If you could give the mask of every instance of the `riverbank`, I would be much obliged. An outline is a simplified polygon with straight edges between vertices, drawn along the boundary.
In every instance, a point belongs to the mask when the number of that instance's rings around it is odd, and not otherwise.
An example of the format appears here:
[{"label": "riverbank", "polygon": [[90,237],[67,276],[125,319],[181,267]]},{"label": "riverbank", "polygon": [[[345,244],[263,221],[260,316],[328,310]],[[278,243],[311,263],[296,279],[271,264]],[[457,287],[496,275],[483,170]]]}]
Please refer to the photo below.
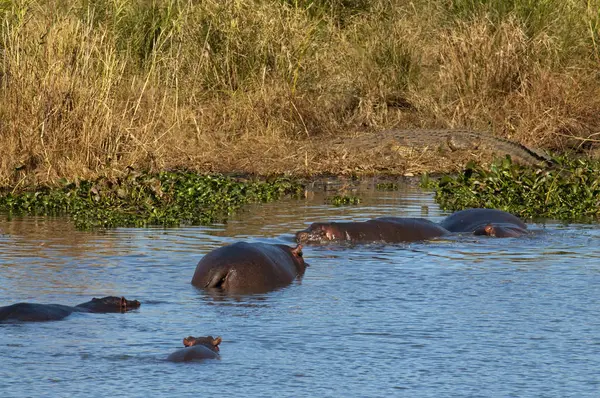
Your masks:
[{"label": "riverbank", "polygon": [[412,1],[217,1],[187,2],[160,0],[149,5],[147,1],[114,2],[98,1],[59,2],[19,1],[0,7],[5,22],[1,28],[0,95],[0,187],[55,183],[61,178],[94,180],[100,176],[124,176],[129,169],[157,172],[182,169],[203,173],[238,172],[262,175],[377,174],[405,175],[459,170],[470,160],[486,163],[491,156],[478,148],[440,154],[435,136],[428,150],[397,148],[378,136],[388,129],[473,129],[533,147],[558,152],[574,149],[594,150],[600,125],[599,28],[598,0],[579,3],[559,1]]},{"label": "riverbank", "polygon": [[368,177],[356,175],[302,178],[206,174],[187,171],[152,173],[139,173],[131,170],[125,177],[100,177],[94,180],[63,180],[52,186],[26,186],[0,190],[0,211],[10,216],[23,215],[68,216],[79,229],[158,226],[171,227],[224,223],[247,204],[259,202],[268,202],[288,197],[298,199],[310,197],[316,193],[324,193],[325,204],[333,206],[347,206],[360,205],[364,196],[374,190],[384,191],[397,190],[407,185],[415,185],[434,193],[435,200],[444,210],[460,210],[466,208],[493,208],[506,211],[528,220],[551,219],[555,220],[593,222],[600,218],[600,161],[556,157],[551,166],[545,168],[517,165],[507,158],[496,160],[487,167],[470,162],[459,173],[431,176],[427,173],[416,176],[382,176]]}]

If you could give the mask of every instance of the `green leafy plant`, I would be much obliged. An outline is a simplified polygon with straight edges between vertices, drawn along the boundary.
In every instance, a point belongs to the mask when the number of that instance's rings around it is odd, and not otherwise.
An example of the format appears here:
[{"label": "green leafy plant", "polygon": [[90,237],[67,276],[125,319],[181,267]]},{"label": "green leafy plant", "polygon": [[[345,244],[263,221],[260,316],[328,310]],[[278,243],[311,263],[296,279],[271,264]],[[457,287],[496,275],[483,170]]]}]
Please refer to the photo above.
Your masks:
[{"label": "green leafy plant", "polygon": [[0,210],[15,214],[58,215],[69,215],[79,229],[160,225],[165,226],[198,225],[225,222],[228,216],[237,211],[245,204],[252,202],[264,202],[276,200],[285,195],[297,196],[304,190],[300,183],[284,178],[276,178],[270,181],[251,180],[243,181],[221,175],[201,175],[189,172],[163,172],[156,174],[145,174],[131,173],[123,178],[114,178],[102,177],[92,181],[69,182],[63,179],[61,188],[42,187],[32,190],[15,193],[6,191],[0,195]]},{"label": "green leafy plant", "polygon": [[335,195],[327,199],[327,202],[332,205],[337,207],[347,205],[356,205],[360,203],[360,198],[356,196],[350,195]]},{"label": "green leafy plant", "polygon": [[435,183],[431,184],[435,190],[435,198],[442,208],[453,210],[475,207],[502,209],[525,218],[548,218],[566,220],[596,220],[600,215],[600,162],[593,160],[577,159],[562,157],[556,159],[556,165],[549,169],[532,169],[513,164],[510,157],[494,162],[488,170],[472,163],[468,164],[465,170],[456,176],[444,176]]},{"label": "green leafy plant", "polygon": [[381,191],[395,191],[399,189],[399,185],[396,183],[390,182],[387,182],[383,183],[377,183],[376,186],[376,190]]}]

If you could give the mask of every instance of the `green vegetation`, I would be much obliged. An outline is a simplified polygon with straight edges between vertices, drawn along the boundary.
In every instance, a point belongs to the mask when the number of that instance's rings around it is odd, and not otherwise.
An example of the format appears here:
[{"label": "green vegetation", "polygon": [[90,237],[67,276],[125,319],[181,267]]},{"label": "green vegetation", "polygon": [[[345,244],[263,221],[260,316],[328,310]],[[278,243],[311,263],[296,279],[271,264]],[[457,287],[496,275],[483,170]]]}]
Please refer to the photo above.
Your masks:
[{"label": "green vegetation", "polygon": [[335,195],[326,199],[327,203],[337,207],[342,206],[351,205],[355,205],[360,204],[361,201],[359,197],[352,195]]},{"label": "green vegetation", "polygon": [[391,128],[473,128],[546,149],[561,150],[581,144],[597,145],[591,135],[600,130],[600,46],[600,0],[575,1],[555,0],[247,0],[73,0],[0,0],[0,149],[0,186],[53,183],[60,178],[93,180],[102,175],[123,176],[127,167],[154,172],[181,168],[201,172],[244,172],[263,175],[369,172],[439,171],[449,165],[414,153],[412,158],[401,154],[381,168],[384,157],[358,148],[331,149],[330,141],[343,141],[349,134]]},{"label": "green vegetation", "polygon": [[194,173],[184,172],[162,172],[157,174],[145,174],[129,173],[125,178],[110,178],[104,177],[91,181],[69,182],[63,179],[61,187],[48,187],[16,193],[6,191],[0,195],[0,210],[15,214],[56,215],[65,214],[71,217],[77,228],[83,229],[128,226],[147,226],[152,225],[171,226],[207,224],[225,222],[228,216],[247,203],[272,201],[286,195],[299,196],[304,188],[297,182],[284,178],[276,178],[269,181],[241,181],[220,175],[201,176]]},{"label": "green vegetation", "polygon": [[387,182],[383,183],[377,183],[376,186],[376,190],[381,191],[395,191],[399,189],[399,185],[396,183],[390,182]]},{"label": "green vegetation", "polygon": [[600,161],[566,159],[565,157],[557,159],[557,166],[547,170],[526,168],[513,164],[509,158],[495,162],[488,170],[470,163],[462,173],[454,177],[445,176],[436,182],[429,179],[429,183],[436,191],[436,199],[442,208],[453,210],[474,207],[498,208],[526,218],[545,218],[567,220],[592,220],[597,221],[600,216]]}]

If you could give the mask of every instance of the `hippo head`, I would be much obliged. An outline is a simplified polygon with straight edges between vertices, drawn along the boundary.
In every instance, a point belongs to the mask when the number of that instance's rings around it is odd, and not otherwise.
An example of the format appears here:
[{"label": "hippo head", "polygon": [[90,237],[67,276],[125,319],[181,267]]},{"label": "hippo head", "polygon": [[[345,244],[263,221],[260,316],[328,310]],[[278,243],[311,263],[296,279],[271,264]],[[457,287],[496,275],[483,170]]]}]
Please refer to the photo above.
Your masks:
[{"label": "hippo head", "polygon": [[109,296],[101,298],[94,298],[90,301],[76,306],[85,308],[91,312],[119,312],[123,313],[133,309],[139,308],[141,304],[136,300],[128,300],[123,297]]},{"label": "hippo head", "polygon": [[526,230],[516,225],[508,224],[497,224],[489,223],[484,226],[475,230],[474,233],[476,235],[486,235],[492,237],[504,238],[509,237],[518,237],[528,233]]},{"label": "hippo head", "polygon": [[[495,237],[497,233],[497,228],[496,228],[491,224],[487,224],[483,229],[485,235]],[[478,231],[475,231],[475,235],[477,232]]]},{"label": "hippo head", "polygon": [[216,352],[220,351],[218,345],[222,342],[222,338],[219,336],[215,338],[211,337],[213,336],[198,337],[189,336],[185,338],[184,337],[183,342],[184,346],[189,347],[197,345],[202,345]]},{"label": "hippo head", "polygon": [[323,243],[338,240],[343,238],[342,232],[332,223],[312,223],[307,229],[300,231],[296,233],[296,241],[299,243]]}]

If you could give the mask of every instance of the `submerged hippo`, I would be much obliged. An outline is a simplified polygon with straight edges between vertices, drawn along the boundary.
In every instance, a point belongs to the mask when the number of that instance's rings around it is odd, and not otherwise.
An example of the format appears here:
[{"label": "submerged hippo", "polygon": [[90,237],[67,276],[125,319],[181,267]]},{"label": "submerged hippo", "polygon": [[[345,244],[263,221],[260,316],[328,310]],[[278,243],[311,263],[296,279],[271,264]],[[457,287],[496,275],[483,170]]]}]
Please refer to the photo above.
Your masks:
[{"label": "submerged hippo", "polygon": [[300,243],[321,243],[346,241],[354,243],[383,242],[391,243],[420,241],[445,235],[450,232],[438,224],[421,218],[382,217],[362,222],[341,222],[313,223],[306,229],[296,233],[296,240]]},{"label": "submerged hippo", "polygon": [[9,306],[0,307],[0,322],[5,321],[12,321],[31,322],[60,320],[75,312],[92,313],[106,313],[119,312],[123,313],[132,309],[140,308],[141,303],[136,300],[128,300],[123,297],[108,296],[101,298],[94,298],[90,301],[74,306],[70,306],[58,304],[17,303]]},{"label": "submerged hippo", "polygon": [[489,209],[476,208],[472,209],[468,209],[456,212],[449,216],[439,224],[451,232],[463,232],[472,233],[476,235],[485,235],[497,237],[517,237],[527,233],[527,226],[521,219],[509,213],[495,209]]},{"label": "submerged hippo", "polygon": [[227,292],[244,293],[254,293],[265,292],[289,284],[297,277],[303,275],[307,265],[302,256],[302,246],[299,245],[295,248],[280,244],[254,243],[238,242],[227,246],[221,247],[206,254],[198,263],[191,282],[195,286],[202,288],[217,288]]},{"label": "submerged hippo", "polygon": [[219,350],[219,345],[222,341],[221,337],[212,338],[212,336],[198,337],[189,336],[183,339],[183,343],[185,347],[174,352],[167,357],[167,360],[173,362],[182,362],[206,359],[220,359]]}]

